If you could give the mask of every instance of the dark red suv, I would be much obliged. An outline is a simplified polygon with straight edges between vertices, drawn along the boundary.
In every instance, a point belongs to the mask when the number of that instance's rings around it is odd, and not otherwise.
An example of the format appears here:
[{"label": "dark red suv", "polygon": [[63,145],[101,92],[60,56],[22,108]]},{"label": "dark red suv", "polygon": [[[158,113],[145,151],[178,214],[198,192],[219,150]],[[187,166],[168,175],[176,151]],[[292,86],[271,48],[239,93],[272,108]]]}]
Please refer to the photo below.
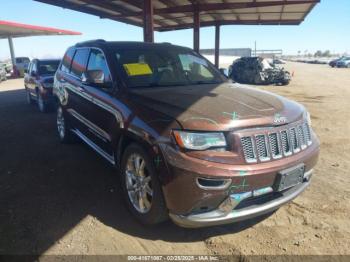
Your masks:
[{"label": "dark red suv", "polygon": [[299,195],[309,184],[313,168],[317,161],[319,150],[319,142],[311,128],[310,116],[302,105],[270,93],[233,84],[204,58],[190,49],[169,44],[158,44],[131,42],[106,42],[101,39],[78,44],[68,49],[55,76],[54,91],[58,103],[57,116],[58,133],[62,142],[69,142],[79,137],[117,168],[126,202],[132,213],[144,224],[154,224],[170,218],[179,225],[187,227],[198,227],[230,223],[271,212]]},{"label": "dark red suv", "polygon": [[24,82],[26,92],[27,102],[32,105],[36,101],[38,107],[41,112],[46,112],[53,108],[54,104],[52,93],[53,86],[54,76],[58,67],[60,63],[60,60],[54,59],[33,59],[29,64],[28,68],[25,69]]}]

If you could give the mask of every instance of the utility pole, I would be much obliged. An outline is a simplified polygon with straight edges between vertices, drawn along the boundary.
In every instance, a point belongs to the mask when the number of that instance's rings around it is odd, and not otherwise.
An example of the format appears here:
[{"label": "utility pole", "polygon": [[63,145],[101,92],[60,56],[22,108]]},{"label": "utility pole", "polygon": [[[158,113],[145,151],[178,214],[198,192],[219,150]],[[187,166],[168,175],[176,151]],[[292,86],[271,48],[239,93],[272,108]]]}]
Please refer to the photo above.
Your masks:
[{"label": "utility pole", "polygon": [[254,55],[256,58],[257,54],[257,44],[255,40],[255,46],[254,50],[255,48]]}]

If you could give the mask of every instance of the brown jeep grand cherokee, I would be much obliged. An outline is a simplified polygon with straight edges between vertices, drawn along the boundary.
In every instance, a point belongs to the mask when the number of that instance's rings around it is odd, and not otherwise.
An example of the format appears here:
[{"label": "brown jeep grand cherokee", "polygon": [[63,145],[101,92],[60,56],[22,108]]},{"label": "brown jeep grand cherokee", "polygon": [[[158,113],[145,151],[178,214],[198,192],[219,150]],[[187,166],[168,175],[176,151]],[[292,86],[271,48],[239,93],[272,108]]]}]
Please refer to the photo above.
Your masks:
[{"label": "brown jeep grand cherokee", "polygon": [[167,44],[157,44],[130,42],[106,42],[101,39],[78,44],[68,49],[55,76],[54,91],[58,103],[57,116],[58,133],[62,142],[70,142],[75,137],[79,137],[103,157],[116,166],[120,172],[122,189],[129,209],[144,224],[155,224],[169,217],[177,224],[186,227],[197,227],[231,223],[271,212],[299,195],[309,184],[313,168],[317,161],[319,150],[319,142],[311,128],[309,115],[303,106],[274,94],[232,84],[208,61],[190,49]]}]

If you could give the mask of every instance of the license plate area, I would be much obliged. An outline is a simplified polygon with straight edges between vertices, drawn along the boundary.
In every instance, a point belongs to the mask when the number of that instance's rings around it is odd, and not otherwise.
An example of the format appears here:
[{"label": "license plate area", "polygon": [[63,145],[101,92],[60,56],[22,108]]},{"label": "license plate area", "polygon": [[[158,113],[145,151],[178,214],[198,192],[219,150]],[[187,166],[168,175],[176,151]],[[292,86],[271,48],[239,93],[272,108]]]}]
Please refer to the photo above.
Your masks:
[{"label": "license plate area", "polygon": [[303,182],[303,181],[305,166],[304,164],[300,164],[300,165],[281,171],[278,173],[275,185],[275,191],[282,191],[289,188],[294,186]]}]

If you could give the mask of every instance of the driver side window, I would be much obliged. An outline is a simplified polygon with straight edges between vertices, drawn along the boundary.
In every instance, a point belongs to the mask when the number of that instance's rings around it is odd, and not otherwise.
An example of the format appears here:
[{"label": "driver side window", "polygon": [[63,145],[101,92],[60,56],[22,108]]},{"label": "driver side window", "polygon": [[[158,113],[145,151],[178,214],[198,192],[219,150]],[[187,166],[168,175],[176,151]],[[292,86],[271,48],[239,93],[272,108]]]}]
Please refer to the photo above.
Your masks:
[{"label": "driver side window", "polygon": [[101,51],[96,49],[92,49],[91,51],[87,69],[88,71],[91,70],[100,70],[104,73],[105,81],[106,82],[112,82],[111,76],[106,59],[104,55]]}]

